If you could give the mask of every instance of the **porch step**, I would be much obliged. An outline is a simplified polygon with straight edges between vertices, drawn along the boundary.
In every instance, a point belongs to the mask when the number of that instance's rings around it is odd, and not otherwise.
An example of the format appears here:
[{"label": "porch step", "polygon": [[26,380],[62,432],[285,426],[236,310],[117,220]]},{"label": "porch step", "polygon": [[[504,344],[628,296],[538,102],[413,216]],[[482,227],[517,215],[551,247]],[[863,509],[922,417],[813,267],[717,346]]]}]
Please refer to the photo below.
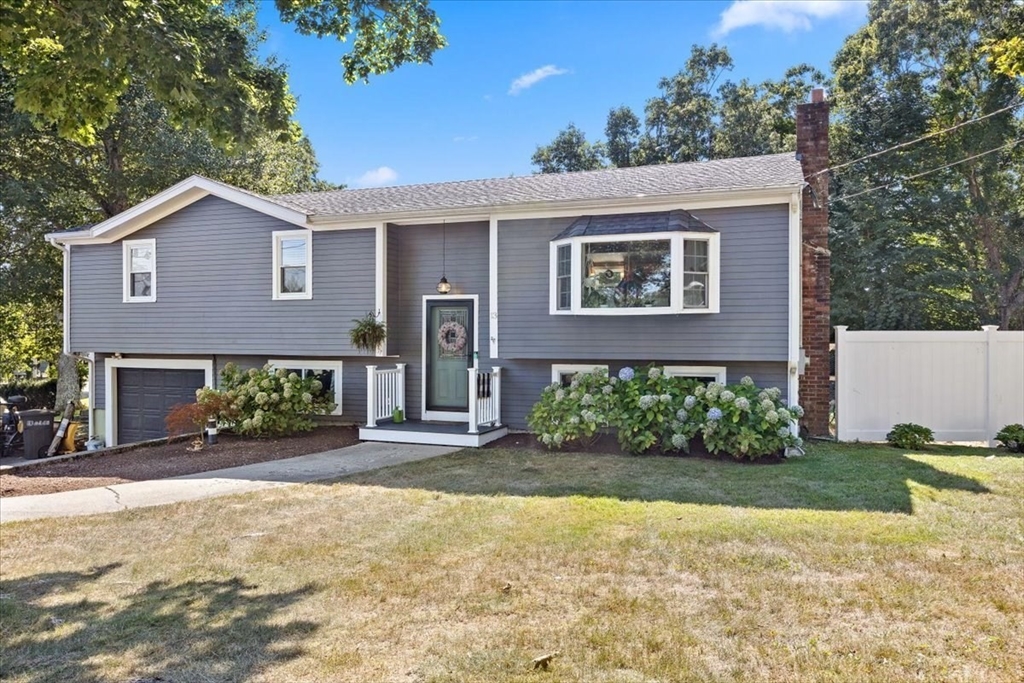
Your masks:
[{"label": "porch step", "polygon": [[480,426],[478,434],[469,434],[467,423],[428,422],[409,420],[396,424],[389,420],[379,422],[376,427],[361,426],[359,430],[359,438],[365,441],[470,447],[479,447],[507,435],[508,431],[507,426]]}]

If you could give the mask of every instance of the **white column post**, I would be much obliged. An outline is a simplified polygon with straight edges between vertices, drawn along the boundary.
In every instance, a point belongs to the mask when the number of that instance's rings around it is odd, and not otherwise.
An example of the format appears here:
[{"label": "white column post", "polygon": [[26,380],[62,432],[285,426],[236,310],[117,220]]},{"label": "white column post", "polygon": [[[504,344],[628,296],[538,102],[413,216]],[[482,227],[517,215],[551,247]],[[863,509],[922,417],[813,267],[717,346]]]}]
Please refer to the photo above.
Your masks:
[{"label": "white column post", "polygon": [[367,427],[371,428],[376,427],[376,410],[377,398],[376,365],[367,365]]},{"label": "white column post", "polygon": [[469,425],[468,430],[470,434],[478,434],[478,411],[477,380],[478,372],[476,367],[468,367],[469,399],[468,403],[469,407]]},{"label": "white column post", "polygon": [[492,398],[494,409],[494,413],[495,421],[494,426],[501,426],[501,367],[493,367],[492,384]]},{"label": "white column post", "polygon": [[849,373],[845,370],[846,362],[844,347],[848,326],[835,326],[835,333],[836,346],[835,350],[836,358],[835,403],[836,427],[836,441],[846,441],[842,417],[842,412],[845,402],[843,395],[845,388],[843,380]]},{"label": "white column post", "polygon": [[398,395],[396,407],[402,408],[403,416],[407,416],[406,405],[406,377],[405,373],[406,363],[397,363],[396,366],[398,370]]},{"label": "white column post", "polygon": [[998,325],[986,325],[981,328],[985,332],[986,338],[986,438],[989,447],[995,447],[996,443],[994,437],[998,427],[995,416],[996,404],[995,392],[997,380],[996,356],[997,348],[997,337]]}]

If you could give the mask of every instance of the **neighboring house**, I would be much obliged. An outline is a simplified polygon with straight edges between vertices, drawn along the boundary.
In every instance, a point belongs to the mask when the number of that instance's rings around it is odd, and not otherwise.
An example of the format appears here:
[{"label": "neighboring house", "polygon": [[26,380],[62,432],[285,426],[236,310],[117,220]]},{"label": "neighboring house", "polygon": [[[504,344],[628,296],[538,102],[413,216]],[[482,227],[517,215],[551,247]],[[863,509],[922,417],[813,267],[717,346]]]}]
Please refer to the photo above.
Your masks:
[{"label": "neighboring house", "polygon": [[[227,362],[319,372],[335,393],[338,419],[364,425],[363,438],[476,445],[506,433],[503,427],[524,428],[526,415],[545,385],[581,370],[659,364],[674,374],[737,382],[745,374],[804,403],[811,433],[826,433],[828,409],[828,303],[827,182],[815,174],[827,167],[828,105],[818,93],[798,111],[798,153],[600,171],[263,197],[196,176],[92,228],[50,234],[48,238],[65,252],[65,348],[92,359],[90,431],[115,445],[164,435],[163,419],[171,405],[193,399],[195,388],[213,384]],[[372,311],[388,324],[388,342],[376,355],[359,354],[349,343],[352,321]],[[388,419],[397,405],[413,420],[452,423],[391,425]],[[451,292],[438,293],[442,275]]]}]

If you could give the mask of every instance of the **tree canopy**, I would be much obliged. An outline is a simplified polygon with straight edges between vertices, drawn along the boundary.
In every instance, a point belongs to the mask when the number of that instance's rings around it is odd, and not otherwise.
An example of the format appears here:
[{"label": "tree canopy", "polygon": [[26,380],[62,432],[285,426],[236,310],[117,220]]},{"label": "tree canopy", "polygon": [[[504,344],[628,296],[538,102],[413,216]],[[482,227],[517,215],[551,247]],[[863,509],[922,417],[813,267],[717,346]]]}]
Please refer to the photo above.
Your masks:
[{"label": "tree canopy", "polygon": [[[0,57],[15,83],[13,92],[16,111],[32,115],[37,122],[55,126],[59,135],[83,144],[93,144],[99,131],[111,125],[121,99],[134,83],[143,86],[165,109],[172,125],[204,130],[219,147],[248,146],[266,131],[289,135],[295,100],[288,88],[286,68],[272,59],[260,59],[256,50],[262,36],[254,24],[258,0],[161,0],[77,0],[29,3],[22,0],[0,0]],[[351,49],[341,59],[344,80],[349,83],[388,72],[408,62],[430,63],[433,53],[446,45],[437,16],[425,0],[274,0],[280,17],[303,34],[351,41]]]}]

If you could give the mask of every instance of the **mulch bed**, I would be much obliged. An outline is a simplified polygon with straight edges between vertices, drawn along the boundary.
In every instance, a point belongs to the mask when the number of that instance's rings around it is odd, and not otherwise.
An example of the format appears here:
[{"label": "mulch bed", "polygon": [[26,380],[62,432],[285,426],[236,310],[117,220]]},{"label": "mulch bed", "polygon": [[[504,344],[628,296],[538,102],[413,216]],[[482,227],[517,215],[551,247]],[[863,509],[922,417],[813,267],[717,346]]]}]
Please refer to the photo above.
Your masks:
[{"label": "mulch bed", "polygon": [[220,434],[217,444],[192,452],[190,440],[162,443],[114,453],[89,455],[80,458],[31,467],[0,475],[0,495],[5,497],[50,493],[171,477],[310,454],[348,446],[359,442],[357,427],[320,426],[311,431],[277,439],[247,439],[229,434]]},{"label": "mulch bed", "polygon": [[[526,433],[511,433],[506,436],[486,444],[484,448],[522,449],[546,452],[583,453],[621,455],[630,455],[623,452],[614,434],[603,434],[591,445],[583,445],[578,442],[573,442],[564,446],[560,449],[551,449],[544,445],[536,436]],[[755,460],[739,459],[723,454],[710,454],[699,435],[691,441],[689,454],[679,452],[663,453],[653,451],[643,456],[688,457],[735,462],[746,464],[776,464],[785,461],[781,454],[761,457]]]}]

